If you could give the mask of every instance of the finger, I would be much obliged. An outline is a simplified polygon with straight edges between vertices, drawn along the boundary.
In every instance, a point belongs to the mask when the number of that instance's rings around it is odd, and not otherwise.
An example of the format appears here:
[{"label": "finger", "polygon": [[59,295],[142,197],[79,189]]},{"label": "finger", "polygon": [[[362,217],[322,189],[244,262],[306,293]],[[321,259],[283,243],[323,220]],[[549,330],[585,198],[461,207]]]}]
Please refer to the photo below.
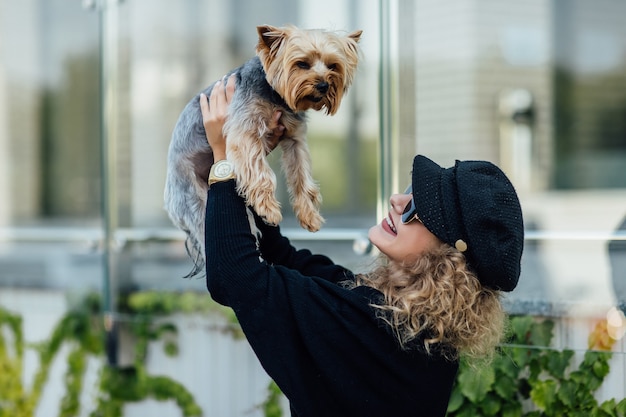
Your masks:
[{"label": "finger", "polygon": [[275,137],[276,135],[277,141],[281,138],[284,133],[285,129],[284,125],[280,123],[280,120],[282,116],[282,112],[280,111],[275,111],[274,115],[273,116],[273,124],[274,128],[273,129]]},{"label": "finger", "polygon": [[225,81],[225,89],[226,103],[230,103],[235,91],[236,76],[235,74],[231,74]]},{"label": "finger", "polygon": [[225,85],[226,81],[225,75],[222,79],[217,82],[215,87],[216,99],[216,106],[217,111],[221,113],[225,113],[225,109],[227,108],[228,104]]},{"label": "finger", "polygon": [[209,100],[209,108],[212,109],[218,109],[218,105],[219,103],[218,101],[220,96],[222,96],[221,87],[221,80],[218,80],[213,86]]},{"label": "finger", "polygon": [[202,93],[200,95],[200,107],[202,115],[203,123],[207,121],[210,115],[209,106],[209,102],[207,97],[206,94]]},{"label": "finger", "polygon": [[282,116],[282,112],[280,111],[275,111],[272,118],[272,126],[277,126],[279,125],[279,121]]},{"label": "finger", "polygon": [[[279,124],[278,119],[275,114],[270,121],[270,126],[268,126],[270,132],[267,137],[266,148],[266,153],[270,153],[274,149],[275,149],[283,138],[285,129],[285,125]],[[279,117],[281,112],[276,112],[279,113]]]},{"label": "finger", "polygon": [[272,136],[273,135],[277,134],[276,129],[280,126],[279,121],[282,115],[282,112],[277,110],[272,115],[268,124],[268,130],[272,132]]}]

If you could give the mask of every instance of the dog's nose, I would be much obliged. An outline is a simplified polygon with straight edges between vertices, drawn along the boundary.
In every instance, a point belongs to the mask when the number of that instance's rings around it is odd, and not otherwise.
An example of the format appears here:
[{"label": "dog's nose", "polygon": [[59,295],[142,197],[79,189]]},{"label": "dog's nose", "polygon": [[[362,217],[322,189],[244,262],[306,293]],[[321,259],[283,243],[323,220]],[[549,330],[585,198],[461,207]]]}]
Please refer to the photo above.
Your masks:
[{"label": "dog's nose", "polygon": [[316,85],[316,89],[322,94],[326,94],[329,88],[329,84],[326,82],[321,82]]}]

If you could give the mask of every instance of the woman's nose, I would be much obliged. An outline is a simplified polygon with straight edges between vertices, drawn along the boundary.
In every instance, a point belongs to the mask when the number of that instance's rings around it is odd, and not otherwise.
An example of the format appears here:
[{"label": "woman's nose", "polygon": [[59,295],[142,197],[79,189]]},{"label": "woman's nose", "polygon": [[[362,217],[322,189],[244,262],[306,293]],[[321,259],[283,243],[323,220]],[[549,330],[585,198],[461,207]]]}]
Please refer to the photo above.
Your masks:
[{"label": "woman's nose", "polygon": [[390,203],[393,209],[396,211],[402,212],[407,203],[410,201],[411,195],[409,194],[393,194],[390,198]]}]

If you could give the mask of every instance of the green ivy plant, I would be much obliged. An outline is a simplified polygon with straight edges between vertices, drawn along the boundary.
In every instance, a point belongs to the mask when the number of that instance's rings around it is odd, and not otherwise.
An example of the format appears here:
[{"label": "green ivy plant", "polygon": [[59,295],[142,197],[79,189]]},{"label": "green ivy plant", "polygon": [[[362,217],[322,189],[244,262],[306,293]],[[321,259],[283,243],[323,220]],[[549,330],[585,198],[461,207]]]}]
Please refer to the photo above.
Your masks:
[{"label": "green ivy plant", "polygon": [[[509,342],[502,346],[498,355],[488,366],[475,366],[462,361],[448,409],[447,417],[476,417],[487,416],[512,417],[626,417],[626,398],[619,401],[612,399],[599,404],[594,395],[609,372],[610,352],[588,350],[578,365],[573,364],[574,351],[547,348],[552,340],[554,324],[552,320],[540,320],[527,316],[511,317]],[[532,411],[524,411],[523,403],[532,405]]]},{"label": "green ivy plant", "polygon": [[[612,399],[599,404],[593,395],[609,373],[610,352],[596,349],[610,349],[612,345],[606,333],[606,327],[598,326],[591,336],[594,341],[580,363],[573,365],[574,351],[545,348],[552,341],[554,324],[551,320],[542,320],[527,316],[511,317],[509,339],[489,366],[479,366],[462,361],[448,410],[448,417],[475,417],[488,416],[511,417],[626,417],[626,399],[619,401]],[[58,417],[73,417],[78,415],[86,365],[89,357],[105,358],[100,297],[92,294],[69,311],[56,326],[49,339],[37,344],[28,344],[23,340],[22,317],[0,308],[0,417],[33,417],[49,375],[51,363],[64,345],[69,347],[68,365],[64,380],[66,389],[58,413]],[[191,394],[182,384],[168,377],[148,374],[145,363],[149,343],[162,340],[166,355],[176,355],[179,351],[176,343],[177,327],[166,319],[174,313],[218,313],[227,319],[226,331],[238,339],[243,335],[232,310],[220,306],[202,294],[189,293],[139,292],[123,297],[120,308],[129,318],[126,324],[135,340],[133,364],[125,368],[104,366],[101,370],[96,408],[90,417],[122,417],[124,404],[151,399],[175,401],[184,417],[202,416],[202,411]],[[281,391],[273,381],[268,386],[266,400],[258,406],[266,417],[282,417],[283,412],[280,405]],[[23,365],[24,351],[33,349],[39,355],[39,365],[30,388],[23,385]]]},{"label": "green ivy plant", "polygon": [[[7,328],[8,339],[0,330],[0,394],[0,417],[9,416],[29,417],[33,416],[49,374],[52,362],[64,343],[69,343],[68,368],[65,377],[66,393],[61,402],[60,417],[73,416],[77,414],[79,406],[79,394],[82,387],[82,376],[85,370],[86,356],[92,354],[99,355],[102,345],[100,336],[93,331],[95,316],[88,313],[92,299],[88,298],[79,309],[69,312],[54,329],[50,339],[37,344],[28,345],[24,343],[21,317],[0,308],[0,329]],[[39,360],[39,368],[35,374],[32,386],[29,390],[23,384],[23,357],[26,349],[32,349],[37,353]]]},{"label": "green ivy plant", "polygon": [[[65,344],[70,347],[64,380],[66,389],[58,413],[58,417],[74,417],[80,413],[80,400],[88,357],[96,357],[104,360],[104,333],[99,295],[93,293],[79,302],[65,315],[54,329],[49,339],[40,343],[28,345],[23,341],[22,318],[0,307],[0,417],[33,417],[49,375],[51,363]],[[123,316],[129,318],[123,323],[134,339],[134,356],[132,365],[124,368],[105,366],[100,371],[97,404],[90,417],[122,417],[124,405],[131,402],[139,402],[149,398],[164,401],[173,399],[185,417],[203,416],[203,412],[189,391],[180,383],[168,377],[150,375],[145,365],[149,344],[161,340],[166,355],[173,356],[179,354],[176,339],[178,329],[167,318],[176,313],[218,314],[227,320],[223,330],[234,338],[242,338],[243,334],[233,311],[216,303],[204,294],[147,291],[132,293],[121,298],[119,309]],[[280,403],[281,393],[274,381],[269,382],[266,400],[257,407],[262,409],[266,417],[283,417]],[[39,366],[30,391],[22,385],[23,356],[26,349],[35,350],[39,357]]]},{"label": "green ivy plant", "polygon": [[0,417],[29,417],[33,415],[34,410],[36,403],[36,398],[40,393],[34,393],[36,387],[33,387],[32,392],[26,392],[25,388],[22,383],[22,363],[24,351],[24,346],[21,317],[0,308]]},{"label": "green ivy plant", "polygon": [[[100,299],[96,294],[88,297],[64,316],[54,329],[50,338],[40,343],[28,345],[23,340],[22,321],[19,316],[0,308],[0,417],[33,417],[49,375],[51,363],[64,345],[70,348],[67,360],[67,370],[65,376],[65,394],[60,403],[59,417],[76,417],[80,410],[80,400],[88,357],[104,358],[104,346]],[[134,364],[129,368],[121,369],[104,365],[100,374],[99,397],[96,409],[92,412],[91,417],[121,417],[124,403],[139,401],[152,397],[158,400],[174,400],[186,417],[202,416],[202,411],[188,390],[181,384],[167,377],[148,375],[145,366],[145,357],[149,343],[177,330],[173,325],[166,323],[153,327],[151,320],[145,317],[132,323],[133,332],[137,341]],[[35,374],[32,386],[29,390],[23,385],[23,358],[25,349],[33,349],[39,356],[39,367]],[[176,354],[175,344],[165,344],[168,354]]]},{"label": "green ivy plant", "polygon": [[265,401],[261,405],[265,417],[282,417],[283,413],[280,402],[282,392],[278,386],[274,381],[270,381],[267,388],[268,395]]}]

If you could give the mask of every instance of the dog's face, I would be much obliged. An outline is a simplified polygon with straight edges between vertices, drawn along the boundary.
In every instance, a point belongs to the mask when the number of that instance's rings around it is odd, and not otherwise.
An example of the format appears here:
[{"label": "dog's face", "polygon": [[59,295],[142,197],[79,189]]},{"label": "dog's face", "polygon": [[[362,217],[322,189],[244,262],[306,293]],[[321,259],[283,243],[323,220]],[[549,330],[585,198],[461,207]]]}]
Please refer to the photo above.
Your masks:
[{"label": "dog's face", "polygon": [[336,114],[344,94],[351,84],[355,74],[359,56],[357,44],[363,31],[357,31],[345,36],[322,30],[303,30],[293,27],[279,28],[267,25],[257,27],[259,38],[257,53],[265,70],[268,83],[279,93],[293,111],[318,110],[325,109],[327,114]]}]

